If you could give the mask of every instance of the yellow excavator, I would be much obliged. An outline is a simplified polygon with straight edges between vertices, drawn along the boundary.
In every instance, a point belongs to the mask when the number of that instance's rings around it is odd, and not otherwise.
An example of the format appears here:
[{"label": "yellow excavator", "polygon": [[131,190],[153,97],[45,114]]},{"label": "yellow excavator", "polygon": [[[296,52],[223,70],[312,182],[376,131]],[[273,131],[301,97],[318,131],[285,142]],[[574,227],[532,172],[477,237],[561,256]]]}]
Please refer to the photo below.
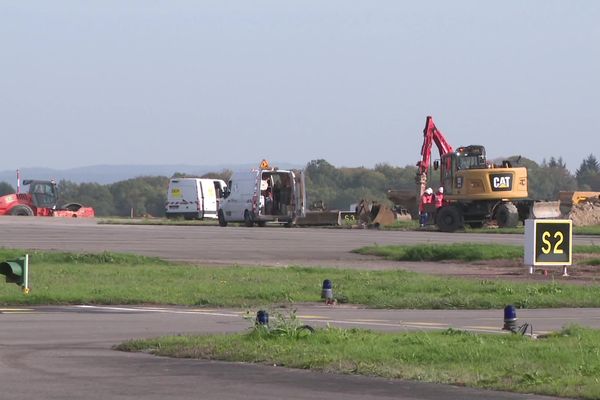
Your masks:
[{"label": "yellow excavator", "polygon": [[434,217],[429,223],[435,223],[441,231],[452,232],[463,228],[465,224],[473,228],[481,227],[486,223],[494,223],[501,227],[515,227],[519,221],[529,218],[556,218],[560,217],[559,202],[545,202],[533,200],[528,197],[528,182],[527,169],[523,167],[513,167],[509,161],[503,161],[501,165],[495,165],[487,160],[484,146],[474,145],[460,147],[455,150],[448,143],[443,135],[436,127],[432,117],[428,115],[424,131],[424,139],[421,151],[422,158],[418,163],[417,181],[419,200],[429,184],[427,180],[431,161],[431,149],[434,142],[438,148],[441,158],[433,163],[434,170],[440,170],[440,178],[439,185],[444,188],[444,200],[441,208],[431,209],[432,205],[427,205]]}]

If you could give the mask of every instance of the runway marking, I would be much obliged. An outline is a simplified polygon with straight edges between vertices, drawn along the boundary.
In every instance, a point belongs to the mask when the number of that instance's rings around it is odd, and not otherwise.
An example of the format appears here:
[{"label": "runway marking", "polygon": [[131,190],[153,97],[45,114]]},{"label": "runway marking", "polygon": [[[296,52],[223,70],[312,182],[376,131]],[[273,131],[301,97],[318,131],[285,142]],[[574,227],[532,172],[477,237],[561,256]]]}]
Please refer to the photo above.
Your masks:
[{"label": "runway marking", "polygon": [[162,308],[154,308],[146,307],[142,308],[122,307],[106,307],[86,305],[78,305],[77,308],[91,309],[104,310],[119,311],[140,312],[170,313],[171,314],[190,314],[209,315],[229,317],[238,317],[244,314],[243,312],[236,312],[226,313],[209,311],[187,310],[177,310]]},{"label": "runway marking", "polygon": [[[369,327],[384,327],[412,329],[443,330],[450,328],[485,333],[506,333],[499,327],[477,326],[467,326],[463,327],[457,326],[453,326],[443,323],[411,321],[404,321],[396,322],[384,320],[355,319],[341,320],[328,318],[330,317],[315,315],[306,315],[299,317],[306,321],[310,321],[320,323],[361,326]],[[114,311],[137,312],[146,312],[174,314],[202,315],[238,318],[246,314],[245,312],[228,312],[228,313],[202,309],[186,310],[181,310],[157,307],[145,307],[141,308],[131,307],[98,306],[88,305],[76,305],[75,308]]]},{"label": "runway marking", "polygon": [[373,323],[380,323],[391,322],[388,320],[368,319],[351,319],[350,321],[360,322]]},{"label": "runway marking", "polygon": [[36,310],[35,309],[23,308],[0,308],[0,314],[30,314],[36,312]]},{"label": "runway marking", "polygon": [[449,325],[450,324],[443,323],[439,323],[421,322],[414,322],[406,321],[405,324],[419,325],[428,326],[435,326],[448,327]]}]

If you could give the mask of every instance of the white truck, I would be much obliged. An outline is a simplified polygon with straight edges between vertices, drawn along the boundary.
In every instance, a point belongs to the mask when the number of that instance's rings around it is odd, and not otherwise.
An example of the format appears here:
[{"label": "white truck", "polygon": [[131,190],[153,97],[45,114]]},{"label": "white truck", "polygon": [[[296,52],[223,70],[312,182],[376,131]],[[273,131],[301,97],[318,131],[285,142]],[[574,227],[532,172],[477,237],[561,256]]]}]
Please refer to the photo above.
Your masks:
[{"label": "white truck", "polygon": [[209,218],[216,219],[220,201],[221,201],[226,190],[226,184],[223,180],[217,179],[187,178],[172,178],[169,183],[165,211],[167,218],[178,218],[182,217],[188,220]]},{"label": "white truck", "polygon": [[229,183],[218,212],[219,225],[224,227],[230,222],[243,222],[245,226],[251,227],[255,224],[262,227],[269,222],[283,224],[288,227],[294,225],[298,217],[304,216],[306,199],[304,177],[304,172],[271,168],[264,159],[260,168],[243,171],[234,172]]}]

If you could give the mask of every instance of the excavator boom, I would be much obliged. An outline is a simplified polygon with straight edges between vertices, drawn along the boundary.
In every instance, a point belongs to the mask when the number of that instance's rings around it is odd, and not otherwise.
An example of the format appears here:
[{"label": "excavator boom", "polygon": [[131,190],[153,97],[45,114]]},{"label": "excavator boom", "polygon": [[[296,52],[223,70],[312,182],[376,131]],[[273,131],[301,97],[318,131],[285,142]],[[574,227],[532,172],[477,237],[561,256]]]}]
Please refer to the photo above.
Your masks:
[{"label": "excavator boom", "polygon": [[417,167],[419,168],[417,180],[420,185],[420,191],[419,196],[423,194],[427,185],[427,174],[429,170],[431,161],[431,152],[432,144],[435,143],[438,149],[440,156],[453,152],[453,148],[447,141],[441,132],[437,128],[431,116],[427,116],[425,127],[423,131],[424,138],[421,153],[421,160],[417,163]]}]

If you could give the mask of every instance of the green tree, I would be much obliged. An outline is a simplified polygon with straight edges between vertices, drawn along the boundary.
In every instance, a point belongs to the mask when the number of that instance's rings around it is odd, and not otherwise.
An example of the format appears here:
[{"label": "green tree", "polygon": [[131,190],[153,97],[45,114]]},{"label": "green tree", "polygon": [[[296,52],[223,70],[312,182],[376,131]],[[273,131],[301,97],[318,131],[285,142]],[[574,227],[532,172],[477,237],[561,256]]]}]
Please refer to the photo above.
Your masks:
[{"label": "green tree", "polygon": [[133,210],[134,216],[140,216],[149,215],[157,217],[165,215],[166,194],[168,186],[169,178],[158,176],[153,177],[140,177],[114,183],[109,187],[113,197],[115,210],[118,216],[129,216]]},{"label": "green tree", "polygon": [[580,190],[587,190],[600,191],[600,164],[593,154],[590,154],[581,164],[579,168],[576,171],[576,177]]},{"label": "green tree", "polygon": [[406,189],[415,190],[415,183],[416,167],[393,167],[386,164],[377,165],[375,169],[371,169],[363,167],[349,168],[337,168],[323,159],[310,161],[306,168],[306,183],[307,201],[309,205],[315,202],[323,201],[328,209],[339,209],[346,210],[352,205],[362,200],[374,201],[391,204],[387,199],[387,189]]},{"label": "green tree", "polygon": [[9,195],[7,194],[12,194],[16,193],[16,191],[9,183],[5,182],[0,182],[0,196]]},{"label": "green tree", "polygon": [[577,182],[574,176],[570,173],[561,157],[557,159],[552,156],[548,162],[544,161],[539,169],[528,168],[529,184],[529,197],[539,200],[557,200],[559,196],[559,191],[569,191],[577,189]]},{"label": "green tree", "polygon": [[78,203],[87,206],[93,207],[97,216],[108,216],[115,215],[115,211],[113,197],[107,185],[103,185],[96,183],[87,183],[77,184],[70,181],[62,180],[58,183],[59,193],[59,206],[69,203]]},{"label": "green tree", "polygon": [[214,179],[220,179],[227,183],[230,179],[233,172],[233,171],[228,169],[224,169],[220,172],[210,172],[203,175],[199,178]]}]

